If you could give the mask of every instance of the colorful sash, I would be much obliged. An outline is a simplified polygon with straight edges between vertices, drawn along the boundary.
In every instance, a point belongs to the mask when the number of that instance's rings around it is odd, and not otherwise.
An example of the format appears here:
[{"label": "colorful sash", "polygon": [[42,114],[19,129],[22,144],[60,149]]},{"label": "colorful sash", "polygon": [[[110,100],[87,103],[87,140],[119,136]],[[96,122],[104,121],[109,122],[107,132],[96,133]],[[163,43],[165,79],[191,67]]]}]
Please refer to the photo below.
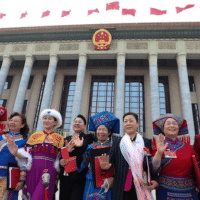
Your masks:
[{"label": "colorful sash", "polygon": [[141,137],[139,133],[137,133],[135,142],[131,142],[130,137],[127,133],[123,136],[123,137],[120,143],[120,149],[123,156],[129,165],[130,168],[133,176],[135,186],[138,199],[143,200],[153,200],[153,197],[150,191],[147,190],[143,181],[143,166],[144,152],[143,147],[144,149],[144,141],[142,137]]}]

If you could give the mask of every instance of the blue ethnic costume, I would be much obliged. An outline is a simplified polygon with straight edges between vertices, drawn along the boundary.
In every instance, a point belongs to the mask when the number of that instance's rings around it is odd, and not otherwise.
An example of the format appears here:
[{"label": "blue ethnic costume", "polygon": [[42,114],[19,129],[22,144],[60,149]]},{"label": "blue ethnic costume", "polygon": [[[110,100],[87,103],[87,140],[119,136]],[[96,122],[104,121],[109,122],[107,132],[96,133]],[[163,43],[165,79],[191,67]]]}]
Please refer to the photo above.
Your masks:
[{"label": "blue ethnic costume", "polygon": [[[11,190],[7,190],[7,179],[8,167],[8,163],[17,164],[17,162],[15,158],[10,152],[7,146],[7,137],[4,133],[4,135],[0,135],[0,197],[3,199],[13,200],[17,200],[18,198],[18,191]],[[10,132],[8,136],[15,139],[15,143],[18,147],[19,148],[24,147],[27,141],[27,139],[20,138],[18,137],[22,134],[20,133],[12,133]],[[20,175],[26,173],[23,171],[21,171]]]},{"label": "blue ethnic costume", "polygon": [[[163,157],[161,161],[161,170],[159,180],[159,189],[157,193],[158,200],[175,200],[179,199],[184,200],[196,200],[198,199],[196,194],[194,180],[192,176],[192,167],[193,169],[192,155],[196,155],[191,145],[189,144],[187,122],[179,116],[174,114],[168,114],[164,116],[153,122],[153,126],[154,134],[157,135],[163,132],[164,123],[168,118],[172,118],[176,120],[179,126],[179,130],[178,137],[175,141],[165,136],[164,144],[168,142],[168,149],[171,151],[175,151],[177,158],[167,158]],[[154,146],[153,151],[156,152],[156,146]]]},{"label": "blue ethnic costume", "polygon": [[[90,145],[88,145],[87,149],[83,156],[83,161],[78,169],[78,172],[80,172],[87,167],[89,167],[88,171],[86,175],[86,182],[84,191],[83,200],[111,200],[111,189],[108,189],[107,193],[103,188],[95,188],[94,185],[94,178],[92,175],[92,170],[91,161],[90,163],[91,158],[90,153],[91,149],[95,149],[102,148],[111,147],[111,142],[108,140],[102,143],[98,141]],[[92,117],[90,118],[89,129],[91,131],[96,131],[97,129],[100,125],[104,125],[108,130],[109,131],[111,131],[115,133],[119,133],[119,119],[115,117],[112,113],[106,111],[104,112],[98,113]]]}]

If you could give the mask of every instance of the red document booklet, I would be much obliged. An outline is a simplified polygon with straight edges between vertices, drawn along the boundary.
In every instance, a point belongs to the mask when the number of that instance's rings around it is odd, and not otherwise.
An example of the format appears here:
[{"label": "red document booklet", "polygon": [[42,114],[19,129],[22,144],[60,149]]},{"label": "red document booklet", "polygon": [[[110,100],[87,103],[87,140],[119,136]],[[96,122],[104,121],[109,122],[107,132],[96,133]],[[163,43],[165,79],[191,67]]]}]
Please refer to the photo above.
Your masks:
[{"label": "red document booklet", "polygon": [[96,184],[96,188],[100,188],[103,184],[105,179],[108,178],[113,177],[114,175],[114,168],[112,167],[104,174],[100,173],[102,172],[100,165],[99,160],[100,157],[95,157],[95,174]]},{"label": "red document booklet", "polygon": [[67,165],[65,165],[65,172],[68,173],[72,172],[77,170],[76,160],[76,156],[72,157],[69,157],[69,153],[66,147],[63,147],[61,150],[61,154],[63,159],[67,159],[68,161]]},{"label": "red document booklet", "polygon": [[101,170],[99,160],[100,156],[105,153],[108,154],[110,147],[105,147],[107,148],[103,148],[91,149],[90,153],[91,161],[92,174],[93,178],[94,187],[96,188],[100,188],[103,184],[105,179],[108,178],[113,177],[114,175],[114,169],[112,166],[110,170],[106,170],[106,171]]},{"label": "red document booklet", "polygon": [[20,169],[16,166],[18,165],[10,165],[12,164],[8,165],[8,169],[7,184],[7,189],[10,190],[15,189],[16,186],[19,181],[20,175]]}]

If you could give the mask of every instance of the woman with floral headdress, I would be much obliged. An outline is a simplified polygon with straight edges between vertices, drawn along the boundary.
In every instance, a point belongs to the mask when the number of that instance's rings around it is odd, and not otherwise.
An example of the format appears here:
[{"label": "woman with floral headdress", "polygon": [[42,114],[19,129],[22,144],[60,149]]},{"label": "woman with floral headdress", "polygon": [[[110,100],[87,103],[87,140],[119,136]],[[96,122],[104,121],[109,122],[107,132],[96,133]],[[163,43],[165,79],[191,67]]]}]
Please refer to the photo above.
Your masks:
[{"label": "woman with floral headdress", "polygon": [[54,190],[54,186],[56,181],[57,171],[59,167],[59,154],[60,148],[62,148],[64,144],[64,140],[62,136],[57,133],[55,133],[54,128],[59,128],[62,124],[62,119],[61,115],[58,111],[51,109],[46,109],[41,112],[40,116],[43,121],[44,131],[40,132],[36,132],[30,136],[24,149],[18,149],[17,146],[10,142],[10,150],[12,154],[18,157],[18,163],[22,168],[26,168],[28,170],[27,174],[27,178],[24,187],[22,197],[23,199],[42,200],[49,200],[53,198]]},{"label": "woman with floral headdress", "polygon": [[160,167],[159,188],[157,194],[158,200],[176,199],[185,200],[191,199],[196,200],[198,199],[196,194],[194,180],[192,176],[193,159],[192,157],[196,155],[192,147],[189,143],[188,129],[186,120],[177,115],[173,114],[166,114],[153,122],[153,130],[156,137],[156,144],[153,149],[155,155],[152,161],[153,169],[157,171]]},{"label": "woman with floral headdress", "polygon": [[97,141],[92,144],[88,145],[87,149],[83,156],[83,161],[78,169],[79,173],[80,172],[84,169],[89,166],[88,173],[87,171],[86,178],[86,182],[84,191],[83,200],[102,200],[106,199],[107,200],[111,200],[111,190],[110,188],[107,192],[106,190],[110,187],[109,183],[112,183],[113,177],[109,177],[107,180],[108,182],[108,186],[106,183],[104,188],[96,187],[95,189],[95,184],[94,182],[95,180],[92,173],[92,165],[95,165],[94,164],[91,159],[91,150],[94,149],[100,149],[108,147],[111,147],[111,135],[114,131],[114,133],[119,133],[119,119],[114,116],[115,115],[107,111],[106,111],[95,114],[94,116],[90,117],[89,128],[90,131],[95,131],[96,133]]}]

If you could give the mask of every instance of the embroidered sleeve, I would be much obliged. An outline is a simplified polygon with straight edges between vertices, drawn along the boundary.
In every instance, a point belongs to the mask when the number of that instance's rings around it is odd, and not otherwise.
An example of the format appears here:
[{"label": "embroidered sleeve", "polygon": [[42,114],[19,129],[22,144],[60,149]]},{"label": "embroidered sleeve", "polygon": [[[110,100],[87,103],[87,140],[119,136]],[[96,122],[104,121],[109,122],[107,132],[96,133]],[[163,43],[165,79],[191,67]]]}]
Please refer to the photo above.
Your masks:
[{"label": "embroidered sleeve", "polygon": [[161,160],[157,161],[159,160],[154,160],[153,158],[152,162],[152,166],[155,171],[158,170],[161,164]]},{"label": "embroidered sleeve", "polygon": [[26,170],[21,170],[20,172],[20,176],[19,181],[25,181],[27,176],[27,174]]}]

